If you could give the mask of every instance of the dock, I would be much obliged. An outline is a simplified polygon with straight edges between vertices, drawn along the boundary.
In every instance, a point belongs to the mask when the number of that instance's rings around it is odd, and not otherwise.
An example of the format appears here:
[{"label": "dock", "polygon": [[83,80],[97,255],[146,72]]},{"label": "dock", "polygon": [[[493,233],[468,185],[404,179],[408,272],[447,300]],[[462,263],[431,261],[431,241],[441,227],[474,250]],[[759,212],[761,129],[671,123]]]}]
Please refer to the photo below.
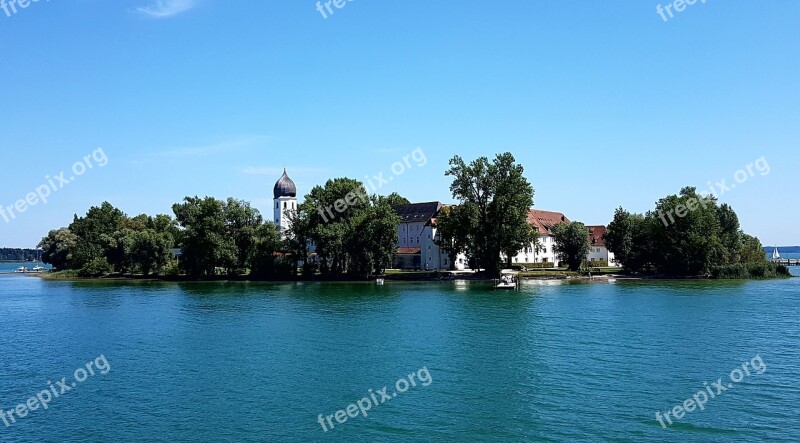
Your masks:
[{"label": "dock", "polygon": [[773,259],[772,262],[780,265],[789,266],[800,266],[800,259]]}]

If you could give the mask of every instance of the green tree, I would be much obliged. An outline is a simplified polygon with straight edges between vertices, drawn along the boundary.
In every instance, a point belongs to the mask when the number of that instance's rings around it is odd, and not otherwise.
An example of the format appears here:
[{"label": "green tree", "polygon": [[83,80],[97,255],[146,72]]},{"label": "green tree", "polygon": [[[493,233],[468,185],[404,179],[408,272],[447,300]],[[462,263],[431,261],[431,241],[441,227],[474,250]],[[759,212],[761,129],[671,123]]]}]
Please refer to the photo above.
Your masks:
[{"label": "green tree", "polygon": [[235,263],[236,245],[226,229],[225,202],[211,197],[202,198],[196,197],[186,197],[183,204],[173,204],[173,210],[178,222],[183,229],[181,235],[183,239],[182,245],[183,249],[182,264],[188,274],[195,277],[214,275],[216,267],[230,267]]},{"label": "green tree", "polygon": [[91,262],[98,263],[97,259],[106,258],[108,245],[107,238],[119,230],[126,219],[125,213],[105,201],[98,207],[91,207],[84,217],[75,216],[69,227],[70,231],[77,236],[77,244],[72,255],[71,268],[79,269]]},{"label": "green tree", "polygon": [[654,210],[644,215],[631,214],[621,208],[617,210],[606,235],[606,241],[609,249],[629,272],[653,272],[664,275],[679,276],[729,276],[741,278],[783,274],[767,261],[759,240],[742,232],[736,212],[727,204],[719,205],[715,198],[699,195],[694,187],[684,187],[679,194],[666,196],[658,201]]},{"label": "green tree", "polygon": [[412,204],[407,198],[406,198],[395,192],[387,196],[378,196],[378,203],[386,204],[390,207],[393,207]]},{"label": "green tree", "polygon": [[469,213],[470,206],[454,205],[449,205],[442,208],[436,219],[437,236],[434,243],[441,247],[448,255],[451,270],[456,270],[456,263],[459,254],[467,253],[470,245],[470,228],[473,220],[477,219],[477,216]]},{"label": "green tree", "polygon": [[349,268],[346,240],[349,232],[350,221],[362,211],[369,207],[370,202],[363,184],[357,180],[346,178],[337,178],[332,180],[328,180],[324,186],[315,186],[305,198],[299,209],[307,215],[308,221],[309,235],[314,244],[321,263],[321,269],[324,274],[341,275]]},{"label": "green tree", "polygon": [[364,278],[374,274],[381,274],[390,265],[398,239],[397,227],[401,219],[396,215],[391,206],[386,203],[378,203],[379,199],[374,199],[372,206],[360,210],[350,221],[345,242],[345,248],[348,254],[349,264],[348,272],[352,275]]},{"label": "green tree", "polygon": [[235,247],[235,254],[232,262],[226,263],[225,267],[229,269],[229,273],[233,273],[232,270],[237,269],[246,269],[249,265],[249,259],[256,242],[256,232],[263,223],[263,219],[260,213],[257,209],[251,207],[250,203],[243,201],[229,198],[224,208],[224,212],[226,231],[226,236],[232,240]]},{"label": "green tree", "polygon": [[277,260],[276,253],[280,252],[283,243],[281,236],[280,228],[272,222],[265,222],[257,227],[254,238],[255,240],[251,254],[250,260],[251,266],[251,274],[254,278],[261,279],[267,279],[275,276]]},{"label": "green tree", "polygon": [[556,250],[561,260],[567,263],[569,270],[576,271],[580,269],[581,264],[585,261],[590,248],[589,231],[582,222],[561,222],[552,228],[556,245]]},{"label": "green tree", "polygon": [[172,255],[170,251],[173,241],[170,233],[158,232],[153,229],[147,229],[143,231],[131,231],[132,240],[130,243],[130,249],[128,253],[131,261],[141,272],[146,277],[152,272],[160,273],[166,265]]},{"label": "green tree", "polygon": [[42,256],[42,262],[53,265],[53,269],[60,270],[72,269],[74,265],[73,255],[78,243],[78,237],[67,228],[63,228],[50,231],[48,235],[42,239],[38,246],[43,251]]},{"label": "green tree", "polygon": [[450,168],[445,174],[454,178],[450,188],[454,198],[460,201],[464,211],[471,216],[468,225],[468,235],[462,239],[469,243],[468,250],[477,260],[480,267],[485,269],[490,276],[499,276],[501,261],[500,252],[514,254],[536,238],[528,222],[529,209],[533,206],[534,189],[524,176],[524,168],[518,164],[511,153],[498,154],[491,163],[486,157],[481,157],[468,164],[461,157],[457,156],[450,160]]},{"label": "green tree", "polygon": [[605,239],[608,250],[614,254],[616,260],[627,270],[635,273],[651,271],[654,262],[655,248],[653,243],[652,226],[656,221],[651,217],[646,217],[640,214],[633,214],[619,207],[615,213],[614,218],[607,228]]}]

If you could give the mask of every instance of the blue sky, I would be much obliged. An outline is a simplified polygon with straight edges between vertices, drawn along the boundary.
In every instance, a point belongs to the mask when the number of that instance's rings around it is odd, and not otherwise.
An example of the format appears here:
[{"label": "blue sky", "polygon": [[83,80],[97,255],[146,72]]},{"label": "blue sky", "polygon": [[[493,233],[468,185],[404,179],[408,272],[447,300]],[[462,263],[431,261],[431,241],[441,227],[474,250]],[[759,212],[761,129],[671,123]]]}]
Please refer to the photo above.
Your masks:
[{"label": "blue sky", "polygon": [[103,168],[95,167],[7,223],[0,217],[0,246],[33,247],[48,230],[69,224],[72,216],[107,199],[128,213],[165,213],[186,195],[232,196],[250,201],[270,215],[272,187],[285,165],[303,193],[333,176],[375,176],[417,148],[423,148],[428,164],[408,170],[381,189],[382,194],[397,191],[414,201],[451,200],[445,169],[454,153],[469,159],[510,150],[525,167],[536,192],[535,207],[563,212],[572,219],[594,224],[609,223],[616,206],[643,213],[659,198],[690,184],[707,190],[709,182],[735,183],[734,173],[761,158],[770,165],[769,174],[756,173],[720,197],[738,212],[744,229],[768,244],[800,244],[797,189],[800,130],[800,3],[788,0],[761,3],[712,0],[690,6],[666,22],[656,13],[657,1],[601,2],[354,0],[325,19],[312,0],[255,1],[189,0],[42,0],[7,16],[0,8],[0,153],[0,205],[9,206],[66,169],[101,146],[109,161]]}]

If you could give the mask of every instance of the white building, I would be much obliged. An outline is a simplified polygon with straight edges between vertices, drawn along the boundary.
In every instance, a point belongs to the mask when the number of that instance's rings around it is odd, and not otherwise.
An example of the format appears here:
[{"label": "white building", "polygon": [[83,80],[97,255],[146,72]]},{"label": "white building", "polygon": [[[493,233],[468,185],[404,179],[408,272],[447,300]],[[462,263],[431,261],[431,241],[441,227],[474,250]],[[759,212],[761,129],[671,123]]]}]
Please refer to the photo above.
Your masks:
[{"label": "white building", "polygon": [[[427,202],[393,207],[395,212],[401,219],[398,229],[398,242],[393,267],[399,269],[440,270],[449,270],[451,266],[450,258],[447,252],[436,244],[437,232],[435,221],[436,217],[444,205],[440,202]],[[466,255],[460,254],[456,259],[455,269],[464,270],[467,266]]]},{"label": "white building", "polygon": [[274,216],[273,220],[276,225],[280,227],[283,233],[290,227],[289,213],[293,212],[297,210],[297,190],[294,182],[289,178],[285,168],[284,173],[276,183],[274,187]]},{"label": "white building", "polygon": [[[520,251],[511,260],[512,264],[517,264],[521,265],[530,264],[538,264],[545,263],[557,268],[561,264],[556,251],[556,245],[552,229],[556,224],[569,221],[563,213],[531,209],[528,215],[528,223],[538,232],[538,242],[535,244],[531,244]],[[507,260],[505,254],[501,254],[502,260]]]},{"label": "white building", "polygon": [[607,230],[606,226],[599,225],[597,226],[587,226],[589,233],[590,248],[587,261],[606,262],[608,266],[618,267],[620,265],[616,261],[613,253],[608,250],[603,236],[606,234]]}]

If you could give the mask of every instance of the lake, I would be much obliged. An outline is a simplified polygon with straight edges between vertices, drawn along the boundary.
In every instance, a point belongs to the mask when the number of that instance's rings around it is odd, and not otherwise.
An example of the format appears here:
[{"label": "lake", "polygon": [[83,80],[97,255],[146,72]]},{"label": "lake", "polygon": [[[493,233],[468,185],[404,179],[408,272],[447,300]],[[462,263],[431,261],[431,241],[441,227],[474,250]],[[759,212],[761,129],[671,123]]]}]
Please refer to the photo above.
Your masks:
[{"label": "lake", "polygon": [[90,283],[48,282],[35,277],[0,275],[0,408],[8,411],[33,398],[11,421],[6,411],[0,424],[0,442],[165,441],[268,442],[583,441],[800,441],[800,279],[734,282],[525,282],[520,292],[494,292],[484,283],[390,283],[380,288],[372,284],[140,283]]}]

